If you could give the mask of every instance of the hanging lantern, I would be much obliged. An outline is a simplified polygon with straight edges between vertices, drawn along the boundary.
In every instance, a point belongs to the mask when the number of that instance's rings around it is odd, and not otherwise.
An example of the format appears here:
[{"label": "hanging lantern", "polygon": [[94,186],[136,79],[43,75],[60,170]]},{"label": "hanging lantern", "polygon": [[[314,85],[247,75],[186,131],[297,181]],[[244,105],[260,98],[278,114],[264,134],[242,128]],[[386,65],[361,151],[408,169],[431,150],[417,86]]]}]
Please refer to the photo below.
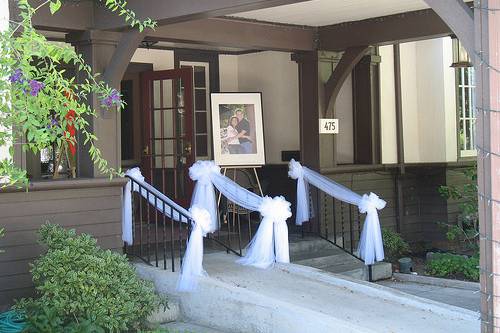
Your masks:
[{"label": "hanging lantern", "polygon": [[461,67],[472,67],[472,62],[466,50],[461,43],[457,37],[453,35],[452,37],[451,35],[452,41],[453,62],[450,67],[460,68]]}]

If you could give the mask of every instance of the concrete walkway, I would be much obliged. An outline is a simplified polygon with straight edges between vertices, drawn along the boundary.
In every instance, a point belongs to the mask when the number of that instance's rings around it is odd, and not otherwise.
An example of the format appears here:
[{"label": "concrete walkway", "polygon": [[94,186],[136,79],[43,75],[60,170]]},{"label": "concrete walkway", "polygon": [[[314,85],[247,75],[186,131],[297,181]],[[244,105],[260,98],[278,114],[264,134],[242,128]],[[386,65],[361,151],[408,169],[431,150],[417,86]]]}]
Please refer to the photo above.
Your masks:
[{"label": "concrete walkway", "polygon": [[479,322],[474,312],[406,294],[383,286],[343,277],[309,267],[291,264],[279,265],[271,269],[265,270],[235,264],[236,257],[222,253],[207,254],[204,259],[204,266],[210,276],[201,279],[198,291],[190,294],[185,293],[179,294],[174,293],[178,274],[165,271],[140,264],[136,266],[141,276],[154,282],[158,291],[179,299],[184,319],[195,324],[229,332],[285,332],[289,333],[354,332],[358,333],[365,332],[416,332],[447,332],[462,333],[479,332]]},{"label": "concrete walkway", "polygon": [[[480,296],[478,284],[468,283],[468,286],[461,285],[445,284],[437,285],[432,282],[432,278],[421,277],[413,281],[394,279],[378,281],[377,284],[396,289],[406,293],[440,302],[478,312],[480,311]],[[445,282],[450,280],[440,279]]]}]

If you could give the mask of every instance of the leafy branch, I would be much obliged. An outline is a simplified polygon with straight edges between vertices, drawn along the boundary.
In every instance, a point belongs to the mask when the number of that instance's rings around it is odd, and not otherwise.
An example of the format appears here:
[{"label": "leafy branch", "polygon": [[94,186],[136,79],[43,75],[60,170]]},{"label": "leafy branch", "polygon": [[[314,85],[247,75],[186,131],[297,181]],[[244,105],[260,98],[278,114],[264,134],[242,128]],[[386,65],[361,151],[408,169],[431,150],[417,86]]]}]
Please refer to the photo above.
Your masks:
[{"label": "leafy branch", "polygon": [[[107,109],[116,108],[120,109],[124,104],[116,90],[111,88],[99,78],[99,74],[94,74],[92,69],[74,49],[66,45],[48,42],[45,37],[36,31],[32,25],[32,19],[36,12],[45,6],[49,6],[51,13],[57,12],[61,6],[61,0],[47,0],[34,9],[26,0],[18,0],[20,22],[11,22],[8,30],[0,33],[0,77],[4,78],[0,83],[0,146],[10,145],[9,157],[0,161],[0,188],[13,185],[26,185],[28,181],[27,172],[14,163],[14,147],[20,146],[22,150],[36,153],[55,144],[59,147],[77,144],[76,139],[67,128],[72,127],[81,134],[84,142],[79,144],[87,144],[91,159],[101,173],[112,176],[121,174],[121,170],[110,167],[97,146],[98,139],[90,130],[89,119],[97,117],[97,112],[88,105],[89,98],[96,96],[101,102],[101,107]],[[105,6],[123,16],[127,22],[141,30],[154,27],[156,23],[148,19],[141,21],[135,18],[135,13],[126,8],[126,1],[116,0],[106,0]],[[74,77],[67,78],[63,65],[73,66],[79,73],[80,80],[76,83]]]}]

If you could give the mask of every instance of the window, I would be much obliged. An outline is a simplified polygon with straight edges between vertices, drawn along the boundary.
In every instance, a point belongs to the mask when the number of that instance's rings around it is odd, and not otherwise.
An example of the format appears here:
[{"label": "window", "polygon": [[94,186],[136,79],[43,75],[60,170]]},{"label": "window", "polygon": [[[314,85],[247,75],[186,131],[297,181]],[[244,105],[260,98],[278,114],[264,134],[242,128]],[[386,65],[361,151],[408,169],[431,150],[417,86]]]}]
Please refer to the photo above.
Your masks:
[{"label": "window", "polygon": [[210,108],[209,63],[201,62],[191,62],[181,61],[180,63],[181,67],[190,67],[193,69],[194,107],[194,116],[195,140],[194,144],[196,159],[211,159],[211,131]]},{"label": "window", "polygon": [[460,157],[474,156],[476,155],[475,140],[475,130],[476,122],[474,110],[475,104],[475,96],[474,92],[475,88],[474,73],[473,67],[462,67],[457,69],[457,101],[458,123],[458,148],[460,153]]}]

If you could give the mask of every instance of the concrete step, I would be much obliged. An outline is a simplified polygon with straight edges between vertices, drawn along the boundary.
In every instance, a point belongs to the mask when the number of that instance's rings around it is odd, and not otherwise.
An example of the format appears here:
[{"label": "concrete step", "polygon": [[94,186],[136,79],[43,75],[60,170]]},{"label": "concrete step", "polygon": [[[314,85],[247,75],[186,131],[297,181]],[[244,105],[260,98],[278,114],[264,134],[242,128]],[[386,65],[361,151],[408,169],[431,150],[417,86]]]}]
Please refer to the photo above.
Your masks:
[{"label": "concrete step", "polygon": [[182,319],[187,322],[225,332],[244,333],[270,333],[274,332],[301,333],[354,332],[359,333],[390,332],[394,333],[479,332],[479,323],[475,312],[406,294],[389,288],[295,264],[278,264],[266,270],[235,264],[237,257],[223,253],[215,253],[204,256],[204,267],[209,277],[200,277],[198,291],[191,293],[175,293],[175,287],[177,282],[178,274],[141,264],[136,265],[138,274],[142,277],[153,281],[158,292],[179,300],[181,304]]},{"label": "concrete step", "polygon": [[[345,275],[350,277],[367,281],[369,278],[368,269],[362,261],[353,256],[327,241],[323,239],[310,237],[306,239],[295,239],[290,242],[290,253],[291,261],[296,264],[316,268],[333,273]],[[391,278],[392,274],[392,265],[389,263],[382,262],[372,266],[372,278],[374,281]]]}]

